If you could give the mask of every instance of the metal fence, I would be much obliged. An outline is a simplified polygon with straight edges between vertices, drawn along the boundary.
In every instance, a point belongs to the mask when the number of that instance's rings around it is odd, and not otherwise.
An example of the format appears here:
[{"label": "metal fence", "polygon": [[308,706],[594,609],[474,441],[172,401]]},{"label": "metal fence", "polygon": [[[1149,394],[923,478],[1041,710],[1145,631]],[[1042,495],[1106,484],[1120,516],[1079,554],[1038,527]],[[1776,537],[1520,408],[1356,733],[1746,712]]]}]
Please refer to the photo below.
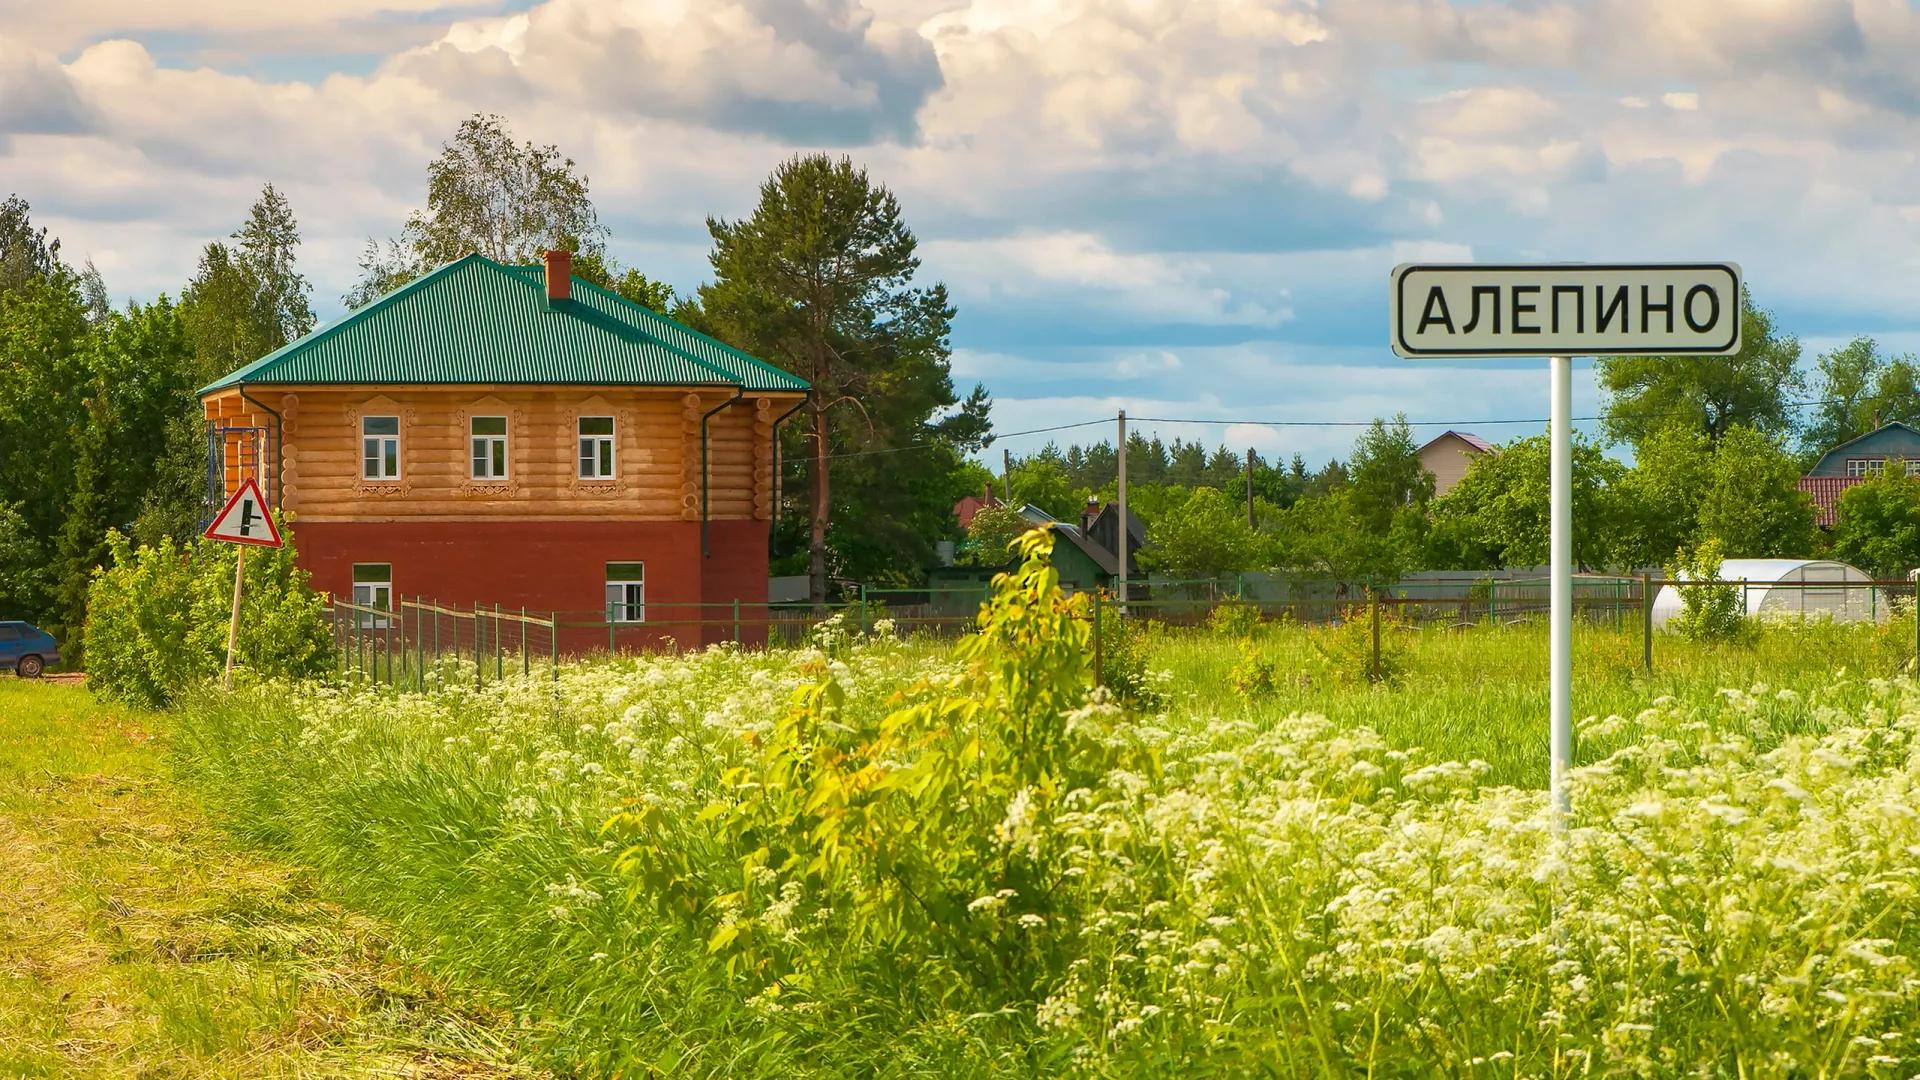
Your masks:
[{"label": "metal fence", "polygon": [[[885,620],[895,633],[958,636],[973,628],[991,587],[975,589],[917,590],[862,589],[854,600],[816,605],[783,605],[744,602],[648,604],[639,618],[621,618],[619,609],[536,612],[483,605],[462,606],[404,597],[391,609],[332,599],[328,609],[343,676],[417,689],[469,680],[477,687],[512,676],[557,675],[562,656],[695,648],[728,641],[747,647],[799,645],[824,622],[837,618],[847,631],[864,635]],[[1334,625],[1365,619],[1372,623],[1376,655],[1382,626],[1423,630],[1457,630],[1545,621],[1550,607],[1547,583],[1521,580],[1462,590],[1405,586],[1263,600],[1255,590],[1230,591],[1220,582],[1156,582],[1131,585],[1125,600],[1104,590],[1088,610],[1097,658],[1107,620],[1150,621],[1171,626],[1207,624],[1224,607],[1240,608],[1236,619]],[[1576,578],[1573,599],[1576,620],[1640,633],[1648,669],[1652,669],[1655,641],[1654,600],[1667,585],[1714,586],[1743,590],[1820,591],[1827,609],[1876,622],[1913,610],[1915,584],[1907,581],[1833,582],[1680,582],[1646,576]],[[1920,620],[1915,620],[1915,654],[1920,657]]]}]

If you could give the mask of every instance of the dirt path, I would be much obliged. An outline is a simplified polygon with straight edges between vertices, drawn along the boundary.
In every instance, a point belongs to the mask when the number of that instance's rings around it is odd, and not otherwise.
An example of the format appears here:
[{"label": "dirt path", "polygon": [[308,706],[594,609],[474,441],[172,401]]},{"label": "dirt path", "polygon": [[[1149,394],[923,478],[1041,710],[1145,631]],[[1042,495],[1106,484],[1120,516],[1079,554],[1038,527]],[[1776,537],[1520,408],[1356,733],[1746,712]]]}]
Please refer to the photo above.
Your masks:
[{"label": "dirt path", "polygon": [[0,679],[0,1076],[101,1078],[226,1077],[521,1077],[511,1017],[454,995],[395,958],[379,926],[318,899],[304,874],[235,849],[162,774],[156,739],[161,718],[100,706],[82,687]]}]

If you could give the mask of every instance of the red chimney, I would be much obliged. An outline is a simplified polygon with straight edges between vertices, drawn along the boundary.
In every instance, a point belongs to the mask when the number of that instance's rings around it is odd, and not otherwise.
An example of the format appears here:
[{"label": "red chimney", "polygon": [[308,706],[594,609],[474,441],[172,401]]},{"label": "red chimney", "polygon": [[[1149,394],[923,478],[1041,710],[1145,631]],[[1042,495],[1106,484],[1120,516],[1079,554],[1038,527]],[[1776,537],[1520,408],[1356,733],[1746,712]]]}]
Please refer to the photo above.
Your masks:
[{"label": "red chimney", "polygon": [[572,253],[564,250],[547,250],[544,257],[546,273],[547,297],[549,303],[570,299]]}]

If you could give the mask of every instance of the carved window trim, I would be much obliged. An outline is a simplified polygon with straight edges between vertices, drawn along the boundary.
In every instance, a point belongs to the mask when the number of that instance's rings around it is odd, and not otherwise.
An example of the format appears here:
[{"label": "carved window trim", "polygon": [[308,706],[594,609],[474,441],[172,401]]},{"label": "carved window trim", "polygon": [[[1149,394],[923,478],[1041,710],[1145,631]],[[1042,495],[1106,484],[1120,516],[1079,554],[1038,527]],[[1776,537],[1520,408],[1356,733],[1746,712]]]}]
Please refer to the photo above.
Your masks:
[{"label": "carved window trim", "polygon": [[[488,394],[457,409],[455,413],[457,436],[455,443],[459,457],[456,464],[457,474],[464,478],[456,490],[459,496],[478,499],[512,498],[521,492],[520,478],[526,469],[527,425],[526,408],[508,403]],[[471,420],[477,416],[504,416],[507,420],[507,477],[501,480],[473,478],[471,464]]]},{"label": "carved window trim", "polygon": [[[412,480],[418,460],[414,447],[415,408],[401,404],[384,395],[378,395],[350,406],[347,413],[352,448],[351,489],[356,497],[375,498],[407,497],[413,490]],[[395,479],[368,479],[363,476],[360,462],[362,419],[368,416],[393,416],[399,419],[399,434],[400,476]]]},{"label": "carved window trim", "polygon": [[[567,420],[563,434],[562,458],[569,478],[566,490],[571,496],[593,499],[619,498],[625,496],[632,488],[631,476],[637,464],[634,435],[635,413],[631,407],[617,406],[598,394],[572,405],[565,413]],[[614,420],[615,465],[613,477],[608,479],[586,479],[579,476],[578,461],[579,422],[582,417],[611,416]]]}]

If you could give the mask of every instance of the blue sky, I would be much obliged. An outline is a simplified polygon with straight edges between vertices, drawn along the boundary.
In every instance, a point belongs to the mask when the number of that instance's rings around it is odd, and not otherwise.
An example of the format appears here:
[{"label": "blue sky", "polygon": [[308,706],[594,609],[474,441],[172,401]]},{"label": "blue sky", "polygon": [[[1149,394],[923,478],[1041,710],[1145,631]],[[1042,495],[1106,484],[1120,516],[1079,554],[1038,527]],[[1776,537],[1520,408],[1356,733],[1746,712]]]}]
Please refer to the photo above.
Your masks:
[{"label": "blue sky", "polygon": [[[1910,0],[1526,0],[524,0],[308,0],[304,3],[0,0],[0,187],[27,197],[76,258],[92,257],[122,297],[178,290],[202,244],[233,229],[263,181],[288,191],[307,234],[304,259],[322,314],[336,314],[366,237],[390,235],[423,196],[423,167],[463,115],[498,110],[520,137],[556,143],[584,166],[619,258],[688,290],[706,277],[704,218],[745,214],[767,169],[794,151],[847,152],[898,193],[923,244],[926,277],[946,281],[957,303],[956,380],[989,386],[1003,432],[1130,414],[1223,421],[1350,421],[1403,412],[1416,421],[1462,422],[1491,439],[1527,433],[1546,405],[1543,363],[1407,363],[1386,352],[1386,271],[1406,259],[1735,259],[1758,297],[1813,352],[1866,333],[1899,350],[1920,350],[1920,17]],[[1147,424],[1163,433],[1323,461],[1352,443],[1346,428]],[[1583,365],[1575,410],[1590,416],[1600,405]]]}]

